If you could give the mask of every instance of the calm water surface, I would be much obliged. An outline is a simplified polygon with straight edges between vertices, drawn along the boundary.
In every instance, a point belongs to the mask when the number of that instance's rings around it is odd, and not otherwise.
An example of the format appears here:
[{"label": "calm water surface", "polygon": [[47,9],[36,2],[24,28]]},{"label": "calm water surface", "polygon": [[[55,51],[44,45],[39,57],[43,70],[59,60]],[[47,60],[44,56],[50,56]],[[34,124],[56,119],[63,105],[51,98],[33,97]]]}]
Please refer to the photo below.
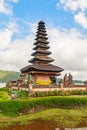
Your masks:
[{"label": "calm water surface", "polygon": [[54,124],[46,122],[40,121],[42,122],[37,122],[27,125],[15,125],[15,124],[9,127],[4,128],[4,124],[3,123],[3,128],[0,128],[0,130],[87,130],[87,127],[77,128],[59,128],[54,125]]}]

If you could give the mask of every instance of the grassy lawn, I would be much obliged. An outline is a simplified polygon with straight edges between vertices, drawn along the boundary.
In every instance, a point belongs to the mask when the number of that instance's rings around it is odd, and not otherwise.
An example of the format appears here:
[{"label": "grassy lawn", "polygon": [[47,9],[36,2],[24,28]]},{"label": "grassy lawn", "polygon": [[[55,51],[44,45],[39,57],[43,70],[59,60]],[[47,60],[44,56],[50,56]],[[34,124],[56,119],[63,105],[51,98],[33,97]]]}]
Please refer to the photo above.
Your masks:
[{"label": "grassy lawn", "polygon": [[4,122],[5,127],[6,125],[10,125],[14,123],[14,122],[17,123],[24,124],[28,124],[35,121],[36,120],[50,121],[55,123],[58,127],[77,127],[81,125],[79,124],[85,124],[83,125],[87,126],[87,108],[75,109],[65,109],[51,108],[53,109],[48,109],[41,111],[31,114],[24,115],[15,117],[10,118],[12,117],[5,116],[1,114],[0,115],[0,126],[2,126]]},{"label": "grassy lawn", "polygon": [[78,96],[53,96],[34,98],[30,98],[30,97],[26,99],[22,99],[20,98],[16,100],[9,100],[10,98],[8,93],[4,89],[0,89],[0,126],[7,126],[13,124],[13,123],[28,124],[35,121],[39,120],[48,121],[54,122],[58,127],[77,127],[81,125],[87,126],[87,96],[80,95]]},{"label": "grassy lawn", "polygon": [[7,92],[6,92],[2,89],[0,89],[0,101],[8,100],[10,97]]}]

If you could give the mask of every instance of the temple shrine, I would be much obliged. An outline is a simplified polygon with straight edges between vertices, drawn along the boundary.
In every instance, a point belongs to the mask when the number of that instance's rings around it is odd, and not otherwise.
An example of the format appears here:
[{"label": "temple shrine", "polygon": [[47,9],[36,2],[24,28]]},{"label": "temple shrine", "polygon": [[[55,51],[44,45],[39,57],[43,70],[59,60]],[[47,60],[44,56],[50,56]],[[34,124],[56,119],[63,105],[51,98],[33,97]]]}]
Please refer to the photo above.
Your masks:
[{"label": "temple shrine", "polygon": [[87,81],[85,81],[85,84],[81,85],[77,84],[76,86],[74,83],[73,77],[69,72],[69,75],[65,74],[64,78],[59,80],[61,81],[60,82],[56,81],[58,75],[59,76],[63,70],[62,68],[54,65],[51,63],[55,60],[54,59],[50,57],[51,52],[49,50],[50,48],[46,31],[45,24],[43,21],[40,21],[38,24],[36,35],[36,37],[33,50],[35,51],[31,54],[32,58],[32,59],[29,60],[29,65],[25,67],[20,70],[21,71],[19,79],[15,81],[8,81],[6,85],[7,87],[13,89],[11,90],[16,90],[21,91],[19,90],[24,90],[32,95],[33,94],[34,96],[35,92],[42,92],[57,91],[77,90],[83,90],[87,91]]},{"label": "temple shrine", "polygon": [[33,84],[35,86],[45,86],[43,87],[54,84],[56,81],[56,76],[58,76],[61,74],[59,73],[63,71],[64,70],[60,67],[56,66],[50,63],[54,61],[54,59],[50,57],[51,52],[49,50],[50,46],[49,45],[48,39],[46,31],[45,24],[43,21],[40,21],[38,24],[36,35],[36,37],[33,50],[35,51],[30,55],[34,57],[28,61],[31,62],[29,63],[31,64],[25,67],[20,70],[21,71],[21,75],[24,75],[24,79],[27,75],[28,84]]}]

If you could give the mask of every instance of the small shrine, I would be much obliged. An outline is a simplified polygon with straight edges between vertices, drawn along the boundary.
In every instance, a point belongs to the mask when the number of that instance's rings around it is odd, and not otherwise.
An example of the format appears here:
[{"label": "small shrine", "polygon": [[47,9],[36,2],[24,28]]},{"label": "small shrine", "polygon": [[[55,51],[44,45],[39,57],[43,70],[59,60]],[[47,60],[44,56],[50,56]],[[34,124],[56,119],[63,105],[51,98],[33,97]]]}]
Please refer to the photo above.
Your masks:
[{"label": "small shrine", "polygon": [[69,72],[69,75],[65,74],[64,79],[64,87],[69,87],[74,85],[73,77]]},{"label": "small shrine", "polygon": [[21,72],[21,76],[24,80],[24,77],[23,76],[27,77],[27,83],[30,84],[32,83],[33,85],[38,86],[45,86],[50,85],[56,82],[56,76],[58,76],[61,74],[59,73],[63,71],[64,70],[60,67],[56,66],[50,63],[54,61],[54,59],[50,57],[51,52],[49,50],[50,46],[49,45],[48,39],[46,31],[45,24],[43,21],[40,21],[38,24],[36,35],[36,39],[35,40],[36,42],[34,44],[35,47],[33,48],[34,52],[30,55],[34,57],[28,61],[31,62],[29,63],[31,64],[25,67],[20,70]]}]

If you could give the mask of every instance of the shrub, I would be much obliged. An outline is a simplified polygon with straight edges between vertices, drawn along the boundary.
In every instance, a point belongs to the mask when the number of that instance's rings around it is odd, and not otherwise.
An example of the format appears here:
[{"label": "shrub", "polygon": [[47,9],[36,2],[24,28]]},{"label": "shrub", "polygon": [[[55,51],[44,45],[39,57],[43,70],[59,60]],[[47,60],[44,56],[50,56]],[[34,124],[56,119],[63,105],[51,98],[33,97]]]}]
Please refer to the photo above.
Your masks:
[{"label": "shrub", "polygon": [[33,94],[35,95],[31,95],[35,97],[39,97],[52,96],[64,96],[77,95],[87,95],[87,91],[79,90],[70,90],[66,91],[60,90],[61,91],[53,90],[55,91],[42,92],[38,91]]},{"label": "shrub", "polygon": [[29,92],[26,91],[26,90],[22,90],[17,92],[19,98],[28,97],[29,97]]},{"label": "shrub", "polygon": [[35,93],[36,98],[37,97],[41,97],[44,96],[44,93],[43,93],[39,91],[38,91],[36,92]]},{"label": "shrub", "polygon": [[32,108],[36,110],[40,110],[37,108],[46,108],[44,109],[49,108],[55,107],[64,108],[74,108],[78,107],[79,108],[83,107],[87,107],[87,97],[73,97],[69,96],[71,97],[64,96],[66,97],[62,97],[56,96],[58,97],[49,97],[37,98],[26,100],[12,100],[0,102],[0,110],[1,110],[3,114],[11,116],[13,116],[20,115],[18,114],[22,111],[26,111],[26,112],[32,109]]}]

